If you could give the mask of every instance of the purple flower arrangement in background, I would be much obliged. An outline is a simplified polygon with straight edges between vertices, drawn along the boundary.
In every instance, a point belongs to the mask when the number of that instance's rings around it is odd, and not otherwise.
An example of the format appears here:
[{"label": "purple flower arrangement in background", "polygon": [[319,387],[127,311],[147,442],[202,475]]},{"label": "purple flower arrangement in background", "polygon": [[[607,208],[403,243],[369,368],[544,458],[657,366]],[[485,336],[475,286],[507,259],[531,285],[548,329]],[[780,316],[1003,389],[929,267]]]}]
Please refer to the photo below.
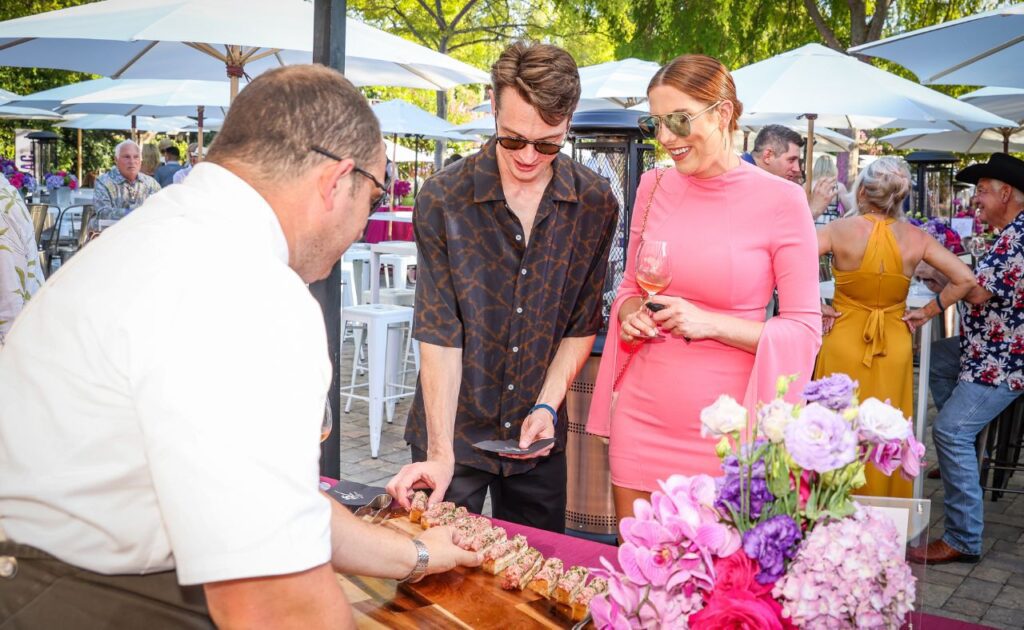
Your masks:
[{"label": "purple flower arrangement in background", "polygon": [[58,188],[66,186],[73,190],[78,189],[78,180],[74,175],[62,170],[51,173],[47,173],[44,178],[44,182],[47,188],[52,189]]},{"label": "purple flower arrangement in background", "polygon": [[393,189],[395,198],[402,198],[409,194],[412,190],[412,184],[406,180],[395,180]]},{"label": "purple flower arrangement in background", "polygon": [[924,448],[912,435],[909,420],[889,404],[872,398],[859,403],[856,382],[845,375],[833,375],[808,384],[798,405],[784,401],[793,378],[780,377],[775,400],[759,406],[753,422],[748,422],[746,409],[724,395],[701,413],[702,434],[721,438],[715,450],[722,461],[722,477],[673,475],[648,500],[635,502],[634,517],[623,519],[619,529],[624,542],[618,551],[619,571],[606,561],[598,573],[607,577],[610,589],[593,600],[591,611],[597,628],[689,627],[694,629],[727,627],[772,628],[900,627],[915,598],[915,580],[906,564],[895,526],[886,518],[856,504],[850,495],[865,482],[864,467],[871,461],[887,476],[898,472],[909,479],[919,474]]},{"label": "purple flower arrangement in background", "polygon": [[18,190],[26,193],[35,191],[37,187],[37,181],[31,174],[21,171],[17,167],[16,163],[12,160],[5,158],[0,158],[0,170],[14,188]]}]

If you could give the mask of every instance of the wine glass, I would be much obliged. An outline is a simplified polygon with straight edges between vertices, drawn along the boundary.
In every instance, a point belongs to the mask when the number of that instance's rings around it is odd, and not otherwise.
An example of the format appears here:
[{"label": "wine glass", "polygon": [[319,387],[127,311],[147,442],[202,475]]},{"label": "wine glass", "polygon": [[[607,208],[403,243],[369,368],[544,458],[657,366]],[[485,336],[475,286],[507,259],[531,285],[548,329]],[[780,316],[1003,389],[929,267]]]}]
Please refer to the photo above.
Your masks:
[{"label": "wine glass", "polygon": [[985,254],[988,248],[988,245],[983,235],[976,235],[970,239],[970,243],[968,245],[968,251],[974,258],[976,260]]},{"label": "wine glass", "polygon": [[662,291],[671,283],[672,277],[668,243],[664,241],[646,240],[641,243],[637,253],[636,266],[636,276],[637,284],[648,294],[648,301],[646,305],[652,311],[659,311],[664,306],[650,302],[650,298]]},{"label": "wine glass", "polygon": [[329,397],[325,403],[324,413],[321,428],[321,442],[324,442],[328,438],[331,433],[333,425],[333,417]]}]

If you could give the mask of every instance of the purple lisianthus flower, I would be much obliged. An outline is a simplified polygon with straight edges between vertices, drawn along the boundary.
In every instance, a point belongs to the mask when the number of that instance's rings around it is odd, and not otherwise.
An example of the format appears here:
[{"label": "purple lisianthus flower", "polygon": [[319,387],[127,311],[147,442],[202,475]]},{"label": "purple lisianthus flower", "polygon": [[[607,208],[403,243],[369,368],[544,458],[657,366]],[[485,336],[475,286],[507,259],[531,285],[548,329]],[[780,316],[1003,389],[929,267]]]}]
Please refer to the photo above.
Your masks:
[{"label": "purple lisianthus flower", "polygon": [[839,374],[832,375],[808,383],[803,392],[804,399],[809,403],[818,403],[834,411],[840,411],[850,406],[854,393],[858,386],[858,382],[851,379],[845,374]]},{"label": "purple lisianthus flower", "polygon": [[785,429],[785,447],[796,464],[803,469],[822,473],[841,468],[854,461],[857,456],[857,436],[849,424],[837,413],[817,403],[811,403],[802,409],[798,418]]},{"label": "purple lisianthus flower", "polygon": [[759,563],[761,570],[755,578],[759,584],[770,584],[778,580],[785,572],[785,561],[794,557],[797,551],[797,543],[802,536],[799,527],[789,515],[782,514],[771,518],[743,534],[743,548],[747,555]]},{"label": "purple lisianthus flower", "polygon": [[[721,468],[726,475],[738,475],[740,472],[740,465],[738,457],[734,454],[730,454],[722,460]],[[741,447],[741,451],[745,459],[749,459],[752,454],[767,443],[767,440],[759,439],[752,444],[745,444]],[[765,463],[762,456],[751,465],[752,470],[750,474],[755,478],[765,478]],[[744,472],[746,472],[748,467],[744,465]]]},{"label": "purple lisianthus flower", "polygon": [[[737,513],[743,513],[742,504],[742,496],[739,475],[728,475],[722,480],[715,506],[723,513],[727,514],[730,507]],[[764,507],[768,503],[772,502],[775,498],[769,490],[766,482],[762,475],[761,479],[756,477],[747,482],[749,497],[749,518],[754,519],[759,518]]]}]

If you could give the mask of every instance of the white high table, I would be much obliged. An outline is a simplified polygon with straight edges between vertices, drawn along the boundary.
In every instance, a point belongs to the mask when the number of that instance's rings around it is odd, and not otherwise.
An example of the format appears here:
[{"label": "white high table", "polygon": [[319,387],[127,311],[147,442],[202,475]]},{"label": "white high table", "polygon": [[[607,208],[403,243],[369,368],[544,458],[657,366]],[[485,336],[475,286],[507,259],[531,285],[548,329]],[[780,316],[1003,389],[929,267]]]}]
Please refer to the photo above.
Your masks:
[{"label": "white high table", "polygon": [[380,267],[382,254],[393,254],[405,256],[417,256],[417,248],[415,242],[409,241],[386,241],[370,245],[370,304],[379,304],[380,296]]},{"label": "white high table", "polygon": [[412,223],[413,211],[394,211],[392,212],[377,212],[369,214],[369,220],[376,221],[383,221],[403,223]]},{"label": "white high table", "polygon": [[[919,373],[918,377],[915,415],[914,419],[915,429],[915,436],[923,445],[928,405],[928,399],[932,326],[932,320],[928,320],[920,329]],[[926,305],[935,298],[935,294],[930,292],[921,284],[913,283],[907,298],[907,307],[913,309],[920,308]],[[830,300],[834,297],[835,289],[834,281],[826,281],[819,284],[821,298]],[[914,479],[914,498],[923,498],[923,493],[923,472]]]}]

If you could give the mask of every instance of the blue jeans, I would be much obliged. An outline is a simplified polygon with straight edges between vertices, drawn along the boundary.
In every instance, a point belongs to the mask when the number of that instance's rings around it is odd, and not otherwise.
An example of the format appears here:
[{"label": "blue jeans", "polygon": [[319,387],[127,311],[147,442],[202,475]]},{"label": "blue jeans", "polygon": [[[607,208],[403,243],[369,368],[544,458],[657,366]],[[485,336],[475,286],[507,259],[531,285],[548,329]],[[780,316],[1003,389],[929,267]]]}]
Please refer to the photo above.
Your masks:
[{"label": "blue jeans", "polygon": [[931,344],[931,360],[929,376],[929,386],[936,408],[941,411],[959,381],[960,367],[960,336],[954,336],[936,341]]},{"label": "blue jeans", "polygon": [[[945,525],[944,542],[964,554],[980,555],[982,550],[983,518],[983,495],[979,479],[979,463],[976,448],[977,437],[982,430],[1017,398],[1023,392],[1011,391],[1005,382],[997,387],[958,380],[950,390],[948,380],[936,379],[930,374],[934,398],[939,411],[933,426],[933,440],[936,448],[944,489]],[[933,363],[939,377],[950,365],[947,356]],[[933,344],[933,361],[936,356]]]}]

